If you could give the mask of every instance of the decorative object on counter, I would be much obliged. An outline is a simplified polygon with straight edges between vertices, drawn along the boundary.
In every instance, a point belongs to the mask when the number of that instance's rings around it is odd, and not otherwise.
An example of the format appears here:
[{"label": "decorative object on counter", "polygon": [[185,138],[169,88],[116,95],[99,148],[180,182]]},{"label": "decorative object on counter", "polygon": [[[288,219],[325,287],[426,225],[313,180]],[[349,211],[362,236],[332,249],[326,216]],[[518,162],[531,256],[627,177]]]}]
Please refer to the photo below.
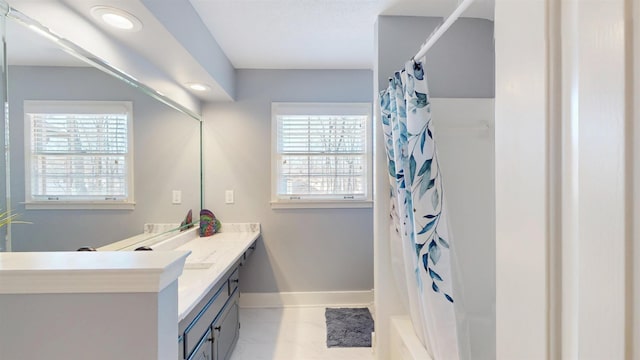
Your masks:
[{"label": "decorative object on counter", "polygon": [[220,230],[221,224],[219,220],[215,216],[212,211],[206,209],[202,209],[200,213],[200,224],[199,233],[200,237],[206,237],[211,236]]},{"label": "decorative object on counter", "polygon": [[368,308],[326,308],[325,314],[327,333],[327,347],[371,347],[371,334],[374,330],[374,323],[372,317]]},{"label": "decorative object on counter", "polygon": [[190,209],[187,214],[184,220],[183,221],[180,225],[180,230],[181,232],[191,228],[195,225],[193,225],[192,210]]}]

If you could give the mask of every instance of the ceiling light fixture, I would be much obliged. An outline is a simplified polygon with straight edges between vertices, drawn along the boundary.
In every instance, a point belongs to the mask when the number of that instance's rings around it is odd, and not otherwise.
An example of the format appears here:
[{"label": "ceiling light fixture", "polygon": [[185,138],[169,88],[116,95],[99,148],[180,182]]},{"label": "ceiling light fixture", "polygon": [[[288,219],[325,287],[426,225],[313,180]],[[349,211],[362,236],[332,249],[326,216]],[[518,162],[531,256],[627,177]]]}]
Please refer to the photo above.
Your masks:
[{"label": "ceiling light fixture", "polygon": [[105,6],[96,6],[90,9],[93,17],[117,29],[132,32],[136,32],[142,29],[142,22],[135,16],[123,10],[116,8]]},{"label": "ceiling light fixture", "polygon": [[202,92],[211,90],[211,87],[207,85],[199,83],[186,83],[187,87],[192,90]]}]

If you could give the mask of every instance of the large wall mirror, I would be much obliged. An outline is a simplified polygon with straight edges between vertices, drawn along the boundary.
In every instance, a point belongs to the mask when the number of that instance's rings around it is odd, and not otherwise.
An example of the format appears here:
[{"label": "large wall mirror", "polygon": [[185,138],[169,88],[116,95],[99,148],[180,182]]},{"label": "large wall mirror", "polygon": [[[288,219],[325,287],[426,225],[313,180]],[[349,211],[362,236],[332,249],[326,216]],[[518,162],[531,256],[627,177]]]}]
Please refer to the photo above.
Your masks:
[{"label": "large wall mirror", "polygon": [[[40,29],[12,18],[11,13],[3,19],[6,25],[8,126],[4,131],[3,145],[8,145],[9,153],[0,175],[3,194],[0,209],[9,208],[28,224],[16,224],[1,228],[4,241],[0,245],[0,249],[7,250],[9,243],[12,251],[41,251],[74,250],[83,246],[98,247],[142,233],[147,223],[180,223],[191,208],[196,215],[201,207],[201,120],[198,115],[182,109],[169,99],[163,98],[141,84],[121,80],[126,74],[110,74],[71,55],[68,47],[63,49]],[[65,197],[50,196],[33,201],[33,187],[55,183],[57,174],[56,168],[34,169],[33,143],[59,141],[65,145],[78,139],[36,139],[36,125],[25,112],[46,113],[41,104],[53,104],[62,108],[68,105],[112,104],[110,102],[130,104],[132,124],[128,147],[132,155],[132,199],[122,206],[115,197],[112,204],[94,206],[85,204],[76,206]],[[52,157],[44,160],[50,162],[59,161],[59,168],[97,166],[92,159],[79,161],[77,154],[74,160],[56,158],[56,147],[44,146],[42,152],[52,152]],[[42,131],[44,137],[65,137],[54,130]],[[46,171],[54,174],[44,181],[41,173]],[[66,185],[80,179],[59,179]],[[119,164],[119,160],[112,160],[104,166]],[[34,180],[34,173],[38,173],[40,177]]]}]

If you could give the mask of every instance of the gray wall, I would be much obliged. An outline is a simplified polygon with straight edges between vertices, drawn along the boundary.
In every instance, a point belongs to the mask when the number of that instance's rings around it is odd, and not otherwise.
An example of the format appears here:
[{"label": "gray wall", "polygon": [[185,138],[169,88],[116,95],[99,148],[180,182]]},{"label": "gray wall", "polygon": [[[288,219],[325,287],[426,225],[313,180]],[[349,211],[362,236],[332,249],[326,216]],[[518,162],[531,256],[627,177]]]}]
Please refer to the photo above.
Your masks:
[{"label": "gray wall", "polygon": [[[463,18],[458,20],[426,54],[425,68],[431,96],[436,97],[469,98],[493,98],[495,93],[495,56],[493,42],[493,22],[488,20]],[[441,18],[393,16],[379,16],[378,21],[378,82],[380,90],[388,86],[388,78],[403,68],[404,64],[416,54],[428,35],[441,23]]]},{"label": "gray wall", "polygon": [[2,322],[0,329],[0,359],[39,359],[57,360],[80,359],[105,360],[126,359],[149,360],[173,360],[178,358],[178,318],[177,280],[158,293],[90,293],[58,294],[0,294],[0,318]]},{"label": "gray wall", "polygon": [[[9,70],[9,98],[11,142],[11,179],[12,201],[14,211],[20,213],[22,219],[34,223],[25,225],[13,225],[12,230],[13,250],[20,251],[74,250],[81,246],[100,246],[143,232],[143,223],[152,222],[180,223],[191,207],[197,215],[200,206],[199,195],[199,123],[140,92],[123,82],[92,68],[52,67],[23,67],[11,66]],[[135,210],[24,210],[24,198],[24,125],[23,100],[121,100],[133,102],[134,133],[134,166]],[[171,190],[182,190],[183,200],[181,205],[171,205]]]},{"label": "gray wall", "polygon": [[[271,102],[372,102],[372,72],[365,70],[238,70],[236,88],[237,102],[208,104],[204,109],[205,185],[205,204],[224,222],[260,222],[262,226],[262,237],[255,252],[242,270],[242,292],[284,292],[369,290],[373,288],[373,236],[372,209],[306,209],[272,210],[270,206],[271,159],[270,150],[271,138]],[[235,204],[224,204],[224,192],[227,188],[235,190]]]}]

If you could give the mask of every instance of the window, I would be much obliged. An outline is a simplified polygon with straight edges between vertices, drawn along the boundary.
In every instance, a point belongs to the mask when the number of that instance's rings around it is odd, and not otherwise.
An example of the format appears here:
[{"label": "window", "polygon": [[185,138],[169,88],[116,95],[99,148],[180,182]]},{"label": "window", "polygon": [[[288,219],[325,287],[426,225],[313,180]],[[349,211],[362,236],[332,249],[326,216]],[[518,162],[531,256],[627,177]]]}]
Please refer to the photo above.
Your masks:
[{"label": "window", "polygon": [[133,209],[133,199],[132,106],[130,102],[49,101],[24,101],[25,121],[25,199],[27,209],[52,208],[81,209],[101,208],[116,209]]},{"label": "window", "polygon": [[272,208],[305,207],[371,207],[372,168],[371,141],[371,103],[272,103]]}]

